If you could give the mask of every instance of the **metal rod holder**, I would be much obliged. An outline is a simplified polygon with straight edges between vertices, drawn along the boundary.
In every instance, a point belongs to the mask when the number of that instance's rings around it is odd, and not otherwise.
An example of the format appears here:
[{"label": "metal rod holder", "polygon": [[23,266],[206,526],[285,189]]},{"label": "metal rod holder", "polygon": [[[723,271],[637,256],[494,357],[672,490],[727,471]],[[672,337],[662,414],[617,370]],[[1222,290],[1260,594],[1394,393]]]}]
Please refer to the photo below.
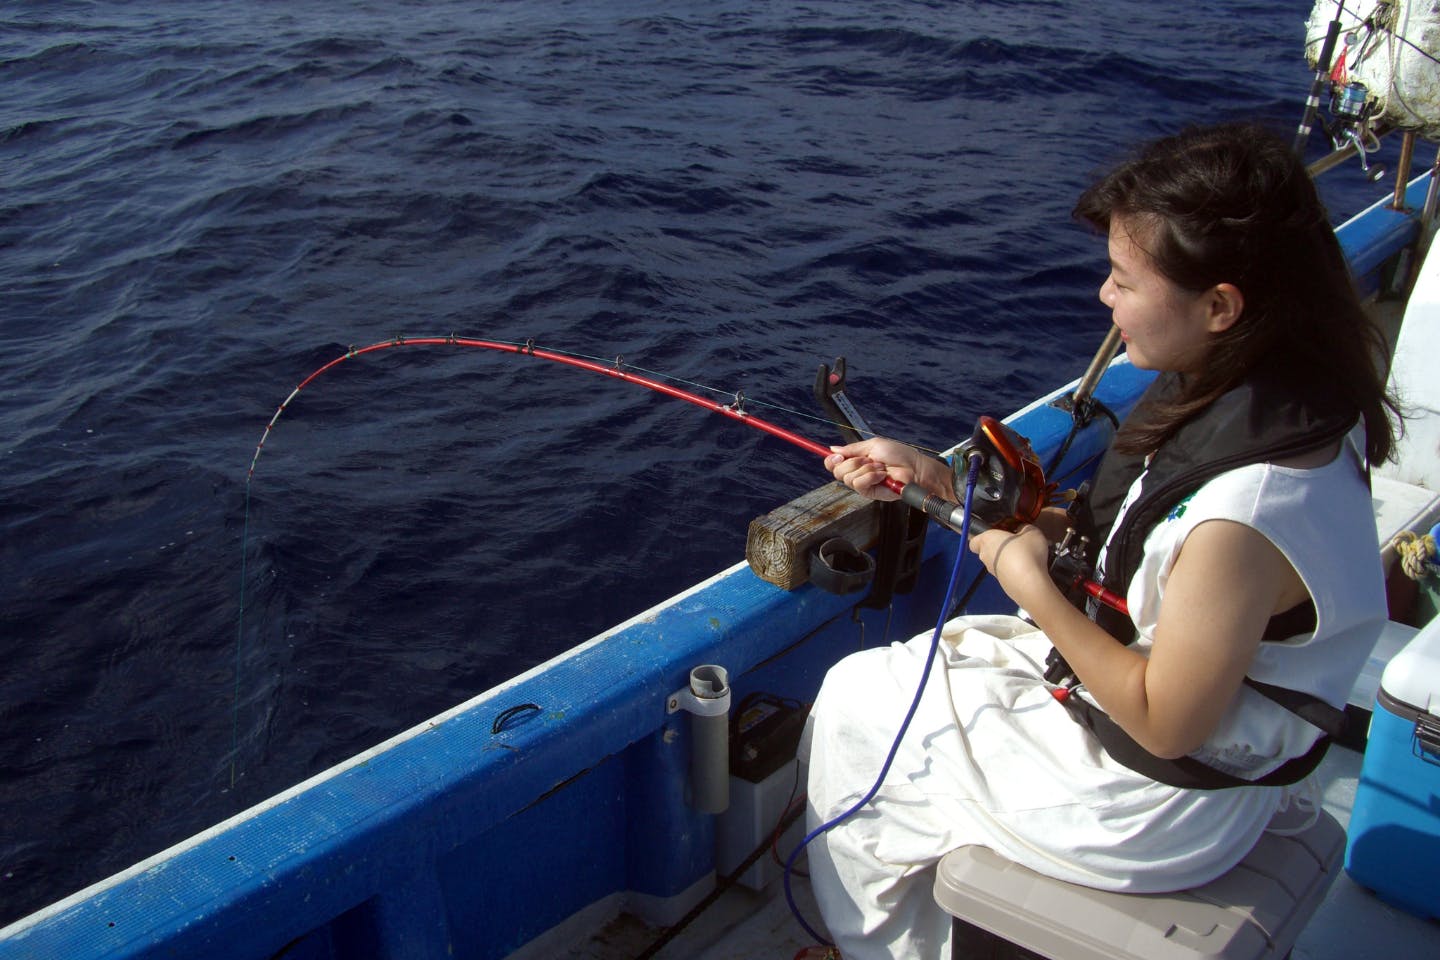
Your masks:
[{"label": "metal rod holder", "polygon": [[692,747],[690,769],[690,803],[698,812],[716,814],[726,811],[729,804],[729,714],[731,694],[727,671],[722,666],[707,664],[691,669],[688,686],[667,697],[667,714],[683,711],[691,714]]}]

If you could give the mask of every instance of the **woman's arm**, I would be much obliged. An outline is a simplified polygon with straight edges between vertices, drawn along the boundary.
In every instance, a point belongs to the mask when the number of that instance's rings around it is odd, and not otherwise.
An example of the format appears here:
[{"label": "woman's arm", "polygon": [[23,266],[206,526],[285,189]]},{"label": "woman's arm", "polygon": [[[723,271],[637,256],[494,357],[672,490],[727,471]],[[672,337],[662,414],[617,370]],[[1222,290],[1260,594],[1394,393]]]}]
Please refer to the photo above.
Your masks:
[{"label": "woman's arm", "polygon": [[1148,657],[1119,643],[1069,603],[1048,576],[1048,543],[1038,529],[1029,526],[1014,534],[991,530],[972,539],[971,546],[1005,589],[1047,635],[1101,707],[1140,745],[1158,757],[1173,758],[1190,753],[1206,741],[1231,703],[1250,664],[1269,618],[1305,594],[1297,573],[1276,547],[1253,529],[1224,519],[1200,523],[1188,536],[1167,582],[1154,641]]}]

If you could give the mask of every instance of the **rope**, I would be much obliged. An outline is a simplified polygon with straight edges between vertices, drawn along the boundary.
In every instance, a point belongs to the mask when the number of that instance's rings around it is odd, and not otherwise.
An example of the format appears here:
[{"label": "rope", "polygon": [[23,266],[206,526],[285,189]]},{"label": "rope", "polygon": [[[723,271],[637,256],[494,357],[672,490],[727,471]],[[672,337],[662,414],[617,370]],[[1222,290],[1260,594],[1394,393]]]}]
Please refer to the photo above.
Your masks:
[{"label": "rope", "polygon": [[1390,543],[1400,557],[1401,567],[1406,576],[1417,581],[1425,577],[1440,575],[1440,566],[1433,562],[1437,552],[1436,540],[1433,533],[1421,535],[1408,530],[1397,533]]}]

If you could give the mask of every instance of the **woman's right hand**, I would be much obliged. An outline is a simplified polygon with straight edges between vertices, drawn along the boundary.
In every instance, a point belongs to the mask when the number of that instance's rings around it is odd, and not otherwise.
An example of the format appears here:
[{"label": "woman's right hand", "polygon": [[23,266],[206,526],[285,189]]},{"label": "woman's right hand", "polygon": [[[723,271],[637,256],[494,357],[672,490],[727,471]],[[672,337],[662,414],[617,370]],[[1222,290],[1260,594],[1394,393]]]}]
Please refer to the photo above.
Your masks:
[{"label": "woman's right hand", "polygon": [[879,437],[831,448],[834,452],[823,462],[835,478],[861,494],[876,500],[893,501],[900,497],[885,485],[886,478],[892,478],[901,484],[918,483],[928,491],[954,501],[949,466],[944,462],[928,456],[911,446],[890,439]]}]

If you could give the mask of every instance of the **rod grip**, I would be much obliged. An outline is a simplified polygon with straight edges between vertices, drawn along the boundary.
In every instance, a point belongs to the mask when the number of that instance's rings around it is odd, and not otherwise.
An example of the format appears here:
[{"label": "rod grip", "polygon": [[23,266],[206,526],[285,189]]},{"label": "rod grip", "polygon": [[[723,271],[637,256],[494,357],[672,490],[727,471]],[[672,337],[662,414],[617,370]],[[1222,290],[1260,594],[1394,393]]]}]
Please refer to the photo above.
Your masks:
[{"label": "rod grip", "polygon": [[[908,505],[923,512],[933,520],[958,532],[962,528],[964,517],[964,507],[928,492],[916,483],[905,484],[901,492],[901,500]],[[970,528],[971,533],[978,533],[989,529],[989,525],[972,514]]]}]

